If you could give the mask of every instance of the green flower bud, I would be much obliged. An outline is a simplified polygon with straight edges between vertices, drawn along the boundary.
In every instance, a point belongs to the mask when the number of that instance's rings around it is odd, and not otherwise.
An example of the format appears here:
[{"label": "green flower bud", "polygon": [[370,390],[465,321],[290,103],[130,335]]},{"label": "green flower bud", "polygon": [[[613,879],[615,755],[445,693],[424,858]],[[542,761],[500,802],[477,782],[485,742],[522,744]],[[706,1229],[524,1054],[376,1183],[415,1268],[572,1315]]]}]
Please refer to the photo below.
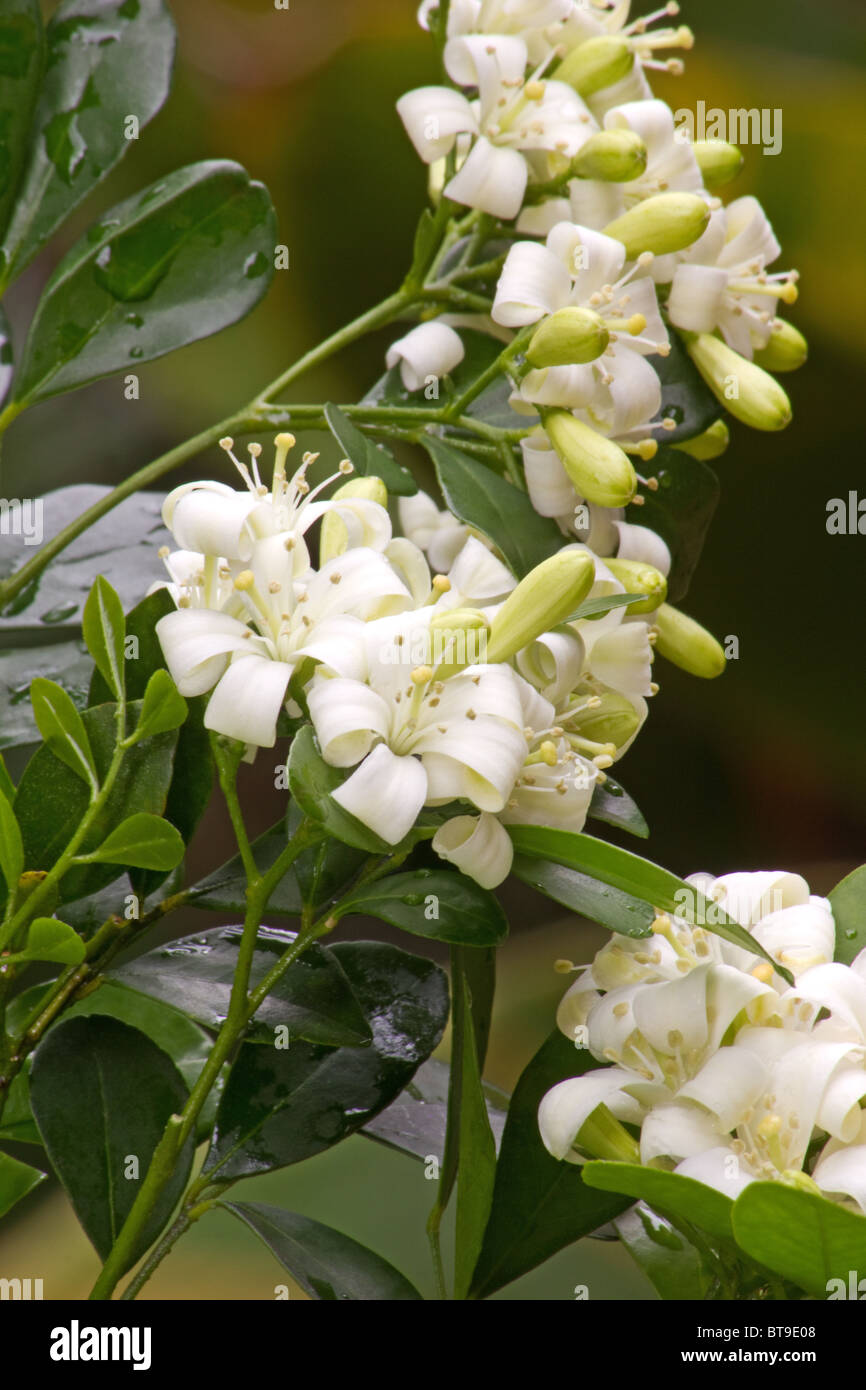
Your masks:
[{"label": "green flower bud", "polygon": [[584,1153],[598,1159],[629,1162],[635,1164],[640,1164],[640,1150],[637,1142],[604,1103],[600,1103],[582,1126],[576,1137],[574,1147]]},{"label": "green flower bud", "polygon": [[[342,519],[333,512],[326,512],[322,520],[319,565],[345,552],[348,544],[348,532]],[[387,507],[388,495],[386,486],[380,478],[372,475],[352,478],[332,494],[332,500],[338,500],[342,498],[361,498],[378,502],[382,507]]]},{"label": "green flower bud", "polygon": [[526,576],[509,596],[492,621],[487,647],[487,661],[491,663],[506,661],[543,634],[561,624],[584,600],[593,586],[595,578],[595,564],[588,552],[577,550],[563,550],[541,563]]},{"label": "green flower bud", "polygon": [[598,698],[601,703],[581,715],[578,727],[580,736],[599,745],[611,745],[617,750],[625,746],[638,731],[641,725],[641,717],[631,702],[625,696],[610,689]]},{"label": "green flower bud", "polygon": [[557,311],[540,324],[531,340],[526,355],[530,364],[537,368],[547,368],[562,365],[583,364],[596,360],[609,344],[609,333],[601,317],[591,310],[575,307],[567,307]]},{"label": "green flower bud", "polygon": [[605,228],[604,233],[621,241],[629,259],[636,259],[643,251],[663,255],[686,249],[703,234],[709,221],[710,208],[705,200],[694,194],[684,193],[660,193],[637,204]]},{"label": "green flower bud", "polygon": [[702,175],[705,186],[711,190],[725,185],[730,182],[739,174],[744,162],[744,156],[738,147],[723,140],[711,139],[693,142],[692,148]]},{"label": "green flower bud", "polygon": [[647,149],[642,139],[634,131],[623,129],[597,132],[583,146],[572,162],[571,170],[574,177],[621,183],[636,179],[645,171],[647,162]]},{"label": "green flower bud", "polygon": [[806,362],[808,355],[808,344],[803,335],[791,324],[781,320],[777,320],[767,347],[754,351],[754,361],[762,368],[771,372],[784,372],[796,370]]},{"label": "green flower bud", "polygon": [[697,622],[665,602],[657,611],[654,618],[654,625],[657,635],[655,645],[656,651],[688,673],[700,678],[712,679],[721,675],[727,665],[724,651],[716,639]]},{"label": "green flower bud", "polygon": [[692,457],[701,461],[709,461],[722,455],[728,448],[730,441],[730,431],[725,421],[720,419],[711,426],[703,433],[686,441],[673,445],[675,449],[686,453]]},{"label": "green flower bud", "polygon": [[431,643],[431,653],[430,660],[435,669],[436,679],[443,679],[458,672],[469,665],[488,662],[487,647],[490,623],[483,613],[474,609],[453,609],[439,612],[430,623]]},{"label": "green flower bud", "polygon": [[566,410],[543,411],[544,427],[568,475],[580,497],[601,507],[620,507],[629,504],[637,490],[637,478],[629,458],[619,446],[576,418]]},{"label": "green flower bud", "polygon": [[610,558],[605,560],[606,565],[625,589],[626,593],[645,594],[646,598],[628,606],[626,612],[630,615],[654,612],[667,598],[668,585],[665,576],[653,566],[645,562],[624,559]]},{"label": "green flower bud", "polygon": [[717,398],[736,419],[753,428],[764,431],[777,431],[786,427],[792,419],[791,405],[785,392],[776,380],[759,366],[743,357],[714,335],[702,334],[687,340],[687,350],[704,379]]},{"label": "green flower bud", "polygon": [[634,63],[634,56],[626,40],[612,37],[599,36],[585,41],[573,49],[550,75],[554,79],[568,84],[583,97],[587,97],[619,81],[631,71]]}]

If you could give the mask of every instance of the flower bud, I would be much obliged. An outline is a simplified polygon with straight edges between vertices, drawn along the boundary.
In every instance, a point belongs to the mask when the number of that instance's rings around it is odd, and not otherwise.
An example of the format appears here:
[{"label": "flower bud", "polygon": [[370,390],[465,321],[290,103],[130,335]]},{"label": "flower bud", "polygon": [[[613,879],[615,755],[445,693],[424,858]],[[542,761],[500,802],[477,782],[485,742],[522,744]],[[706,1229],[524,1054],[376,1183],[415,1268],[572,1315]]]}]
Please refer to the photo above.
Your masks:
[{"label": "flower bud", "polygon": [[692,148],[707,189],[713,190],[730,182],[739,174],[744,162],[744,156],[738,147],[723,140],[711,139],[693,142]]},{"label": "flower bud", "polygon": [[709,461],[722,455],[728,448],[730,441],[730,432],[725,421],[720,419],[711,426],[703,433],[686,441],[673,445],[674,448],[700,461]]},{"label": "flower bud", "polygon": [[528,362],[536,369],[587,363],[596,360],[609,344],[609,333],[600,316],[590,310],[576,307],[565,307],[542,321],[531,340],[526,354]]},{"label": "flower bud", "polygon": [[634,206],[603,229],[606,235],[616,238],[624,245],[628,259],[636,259],[643,251],[663,255],[683,250],[695,242],[703,233],[709,223],[710,209],[708,203],[697,195],[686,193],[661,193],[648,198]]},{"label": "flower bud", "polygon": [[595,565],[592,557],[587,551],[566,549],[545,560],[529,573],[512,592],[492,620],[487,647],[487,661],[491,663],[506,661],[544,633],[558,626],[574,612],[588,595],[595,581]]},{"label": "flower bud", "polygon": [[[348,531],[342,519],[333,510],[324,514],[321,528],[319,562],[320,566],[346,551],[348,543]],[[373,501],[386,508],[388,503],[388,494],[384,482],[378,477],[371,475],[351,479],[333,493],[331,500],[336,502],[343,498],[360,498]]]},{"label": "flower bud", "polygon": [[803,335],[791,324],[777,319],[767,346],[754,352],[754,361],[762,368],[771,372],[783,372],[796,370],[806,362],[808,355],[808,344]]},{"label": "flower bud", "polygon": [[609,690],[597,698],[601,702],[581,715],[578,727],[580,736],[600,745],[613,745],[617,750],[628,744],[638,731],[642,723],[641,715],[627,697],[613,690]]},{"label": "flower bud", "polygon": [[714,637],[693,619],[665,603],[656,612],[653,621],[656,632],[656,651],[688,673],[700,678],[711,679],[719,676],[725,671],[726,661],[724,650]]},{"label": "flower bud", "polygon": [[556,80],[568,83],[581,97],[587,97],[619,81],[631,71],[634,63],[634,56],[626,40],[602,35],[589,39],[571,50],[551,75]]},{"label": "flower bud", "polygon": [[777,381],[760,367],[744,358],[713,335],[701,334],[687,340],[687,350],[704,379],[717,398],[736,419],[753,428],[764,431],[776,431],[785,428],[791,422],[792,412],[788,397]]},{"label": "flower bud", "polygon": [[626,608],[627,615],[652,613],[666,600],[668,587],[666,578],[658,569],[647,563],[628,559],[610,558],[605,561],[607,567],[624,587],[626,593],[643,594],[647,597]]},{"label": "flower bud", "polygon": [[576,418],[566,410],[544,411],[543,422],[551,442],[579,496],[599,506],[613,508],[625,506],[636,495],[637,478],[629,458],[619,446]]},{"label": "flower bud", "polygon": [[646,169],[647,159],[646,145],[636,132],[626,129],[599,131],[589,138],[572,161],[571,170],[574,177],[620,183],[629,182],[641,176]]}]

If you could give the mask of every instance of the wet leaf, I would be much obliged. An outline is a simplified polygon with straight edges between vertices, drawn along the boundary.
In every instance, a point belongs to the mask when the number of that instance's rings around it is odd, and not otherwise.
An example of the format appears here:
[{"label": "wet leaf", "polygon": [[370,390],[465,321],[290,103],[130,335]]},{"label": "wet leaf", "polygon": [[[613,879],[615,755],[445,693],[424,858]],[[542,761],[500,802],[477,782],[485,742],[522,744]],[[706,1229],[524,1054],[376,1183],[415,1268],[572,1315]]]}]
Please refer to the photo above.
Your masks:
[{"label": "wet leaf", "polygon": [[[0,239],[4,233],[13,205],[20,176],[28,151],[28,140],[33,112],[38,95],[44,60],[44,44],[40,7],[37,0],[5,0],[0,17],[0,145]],[[4,393],[0,383],[0,402]]]},{"label": "wet leaf", "polygon": [[420,869],[411,872],[398,874],[360,886],[341,902],[340,917],[354,913],[377,917],[417,936],[471,946],[494,946],[504,940],[508,932],[508,922],[496,897],[464,875],[445,870]]}]

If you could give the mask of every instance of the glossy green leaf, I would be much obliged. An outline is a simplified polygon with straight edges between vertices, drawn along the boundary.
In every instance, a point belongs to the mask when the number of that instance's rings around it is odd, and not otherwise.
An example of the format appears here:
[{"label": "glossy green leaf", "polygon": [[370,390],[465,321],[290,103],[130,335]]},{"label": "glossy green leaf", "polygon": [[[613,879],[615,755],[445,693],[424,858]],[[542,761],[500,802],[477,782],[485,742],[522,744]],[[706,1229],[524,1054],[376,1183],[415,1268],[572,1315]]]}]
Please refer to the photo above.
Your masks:
[{"label": "glossy green leaf", "polygon": [[151,677],[144,694],[140,718],[133,735],[136,742],[159,733],[165,733],[180,727],[186,719],[189,708],[185,699],[180,695],[174,682],[166,670],[157,670]]},{"label": "glossy green leaf", "polygon": [[287,1166],[319,1153],[363,1127],[398,1095],[440,1041],[448,1015],[448,989],[445,974],[434,964],[381,942],[350,942],[327,948],[339,961],[374,1033],[372,1044],[363,1048],[332,1048],[293,1042],[287,1050],[243,1045],[233,1068],[220,1106],[213,1145],[204,1168],[215,1178],[239,1178]]},{"label": "glossy green leaf", "polygon": [[[46,1150],[85,1231],[102,1259],[106,1258],[138,1194],[154,1152],[170,1116],[182,1111],[188,1097],[187,1088],[172,1060],[143,1033],[112,1018],[97,1016],[72,1018],[51,1029],[36,1051],[31,1074],[31,1103]],[[130,1264],[134,1263],[160,1232],[186,1185],[193,1154],[193,1139],[189,1140],[144,1229]]]},{"label": "glossy green leaf", "polygon": [[264,1204],[224,1202],[220,1204],[239,1219],[261,1239],[277,1260],[312,1299],[331,1301],[401,1301],[420,1300],[421,1296],[406,1278],[383,1258],[342,1233],[307,1217]]},{"label": "glossy green leaf", "polygon": [[[36,751],[25,769],[16,794],[15,809],[24,842],[26,870],[50,870],[78,826],[89,800],[84,783],[45,746]],[[78,851],[85,855],[99,847],[114,828],[133,811],[162,815],[172,775],[176,734],[156,735],[127,751],[111,793]],[[84,711],[82,717],[100,777],[104,777],[115,747],[115,706],[105,705]],[[117,876],[116,866],[95,864],[72,869],[63,877],[60,902],[75,901],[108,886]],[[138,704],[130,705],[130,722],[138,717]]]},{"label": "glossy green leaf", "polygon": [[671,551],[672,566],[668,581],[669,602],[678,603],[685,596],[700,558],[708,531],[718,504],[720,487],[717,476],[709,465],[672,448],[661,447],[649,466],[659,485],[657,492],[644,491],[644,506],[626,508],[626,521],[650,528],[660,534]]},{"label": "glossy green leaf", "polygon": [[[43,1182],[46,1175],[38,1170],[0,1151],[0,1219],[4,1216],[14,1205]],[[0,25],[0,43],[2,43],[3,35],[2,25]],[[2,71],[2,59],[0,59],[0,71]]]},{"label": "glossy green leaf", "polygon": [[770,961],[776,971],[790,980],[788,973],[771,959],[746,929],[729,919],[692,887],[665,869],[616,846],[586,835],[534,826],[513,826],[509,831],[518,853],[535,858],[546,858],[575,870],[653,906],[660,911],[671,912],[710,931],[728,941]]},{"label": "glossy green leaf", "polygon": [[641,1201],[615,1219],[614,1225],[620,1240],[662,1298],[668,1300],[693,1300],[706,1298],[713,1282],[700,1253],[683,1234]]},{"label": "glossy green leaf", "polygon": [[733,1208],[732,1200],[717,1190],[686,1176],[630,1163],[602,1161],[591,1161],[583,1167],[584,1182],[589,1186],[608,1192],[619,1192],[632,1198],[642,1200],[663,1214],[685,1221],[715,1238],[730,1242],[732,1236],[731,1215]]},{"label": "glossy green leaf", "polygon": [[128,116],[133,115],[141,129],[158,112],[168,94],[174,48],[174,29],[167,7],[159,0],[65,0],[54,13],[46,31],[47,55],[45,74],[33,120],[29,157],[23,172],[0,260],[7,267],[1,283],[7,283],[20,273],[64,219],[110,171],[134,143]]},{"label": "glossy green leaf", "polygon": [[722,414],[719,404],[688,355],[678,334],[669,328],[670,353],[666,356],[654,355],[652,364],[662,384],[662,404],[659,417],[675,422],[675,430],[656,430],[656,437],[661,444],[673,444],[682,442],[705,432]]},{"label": "glossy green leaf", "polygon": [[553,900],[612,931],[628,936],[641,937],[649,935],[656,914],[654,908],[638,898],[602,882],[592,876],[553,861],[517,854],[510,871],[517,878]]},{"label": "glossy green leaf", "polygon": [[640,838],[647,838],[649,834],[649,827],[639,808],[619,782],[606,773],[605,783],[597,785],[594,791],[588,814],[590,818],[598,820],[626,831]]},{"label": "glossy green leaf", "polygon": [[629,593],[610,595],[588,600],[581,604],[566,621],[573,622],[599,618],[620,607],[626,607],[646,597],[646,595]]},{"label": "glossy green leaf", "polygon": [[452,1057],[452,1069],[459,1064],[461,1069],[458,1105],[459,1161],[457,1187],[455,1277],[455,1298],[464,1300],[471,1285],[474,1270],[480,1254],[492,1203],[496,1171],[496,1148],[482,1088],[481,1066],[471,1014],[472,1000],[465,972],[461,967],[466,951],[454,955],[458,968],[453,972],[452,987],[455,994],[462,993],[465,1024],[461,1031],[459,1058]]},{"label": "glossy green leaf", "polygon": [[[391,1105],[367,1124],[361,1132],[365,1136],[425,1161],[432,1155],[442,1163],[445,1145],[450,1068],[447,1064],[431,1058],[418,1071],[412,1080]],[[483,1083],[488,1119],[497,1149],[501,1141],[509,1099],[506,1094],[488,1083]]]},{"label": "glossy green leaf", "polygon": [[124,658],[125,620],[121,602],[116,592],[102,575],[98,575],[85,604],[82,623],[83,637],[97,669],[108,687],[111,700],[122,700],[125,688]]},{"label": "glossy green leaf", "polygon": [[16,886],[24,868],[24,853],[21,833],[11,804],[4,791],[0,796],[0,868],[6,883],[7,891],[11,892]]},{"label": "glossy green leaf", "polygon": [[327,764],[321,756],[312,727],[307,724],[293,739],[288,764],[289,789],[296,803],[311,818],[321,823],[325,830],[343,843],[365,851],[369,854],[390,854],[394,848],[377,836],[353,816],[343,810],[333,799],[331,794],[344,780],[343,772]]},{"label": "glossy green leaf", "polygon": [[248,313],[265,293],[274,272],[275,217],[266,188],[250,179],[240,166],[228,161],[206,161],[178,171],[112,210],[69,252],[50,279],[33,320],[16,381],[15,400],[29,404],[151,360],[223,329]]},{"label": "glossy green leaf", "polygon": [[836,943],[835,960],[849,966],[866,945],[866,864],[856,869],[831,890],[829,897],[836,926]]},{"label": "glossy green leaf", "polygon": [[[363,1045],[371,1041],[370,1027],[336,956],[319,945],[310,946],[288,969],[258,1010],[248,1038],[274,1047],[278,1029],[287,1029],[290,1049],[298,1039],[332,1045]],[[210,1027],[218,1027],[225,1021],[242,937],[241,927],[221,927],[159,947],[123,965],[110,969],[110,977],[176,1008]],[[295,934],[270,927],[259,927],[250,983],[255,988],[295,940]]]},{"label": "glossy green leaf", "polygon": [[[236,912],[241,914],[245,913],[247,878],[240,855],[236,855],[224,865],[194,885],[191,890],[192,900],[196,907],[227,913]],[[270,899],[267,911],[269,916],[299,916],[303,907],[303,901],[293,866],[280,881]],[[270,869],[285,848],[287,840],[285,821],[281,821],[252,843],[253,856],[259,870],[263,873]]]},{"label": "glossy green leaf", "polygon": [[[40,7],[37,0],[4,0],[0,18],[0,141],[0,241],[3,236],[12,210],[19,179],[28,151],[28,139],[33,112],[38,95],[44,60],[44,44]],[[0,386],[0,401],[3,394]]]},{"label": "glossy green leaf", "polygon": [[82,643],[75,641],[65,641],[41,648],[28,647],[4,649],[0,631],[0,706],[3,710],[3,718],[0,724],[0,748],[15,748],[40,742],[40,737],[33,715],[29,694],[33,680],[39,678],[53,679],[65,690],[80,711],[87,704],[87,691],[93,668],[92,662]]},{"label": "glossy green leaf", "polygon": [[733,1206],[733,1230],[738,1244],[752,1259],[776,1272],[818,1299],[851,1297],[852,1272],[856,1298],[863,1296],[858,1281],[866,1278],[866,1217],[848,1210],[822,1197],[773,1182],[754,1182],[744,1189]]},{"label": "glossy green leaf", "polygon": [[469,1297],[484,1299],[621,1213],[629,1203],[624,1197],[601,1195],[583,1184],[580,1167],[555,1160],[545,1149],[538,1130],[537,1109],[544,1094],[560,1081],[598,1067],[597,1061],[584,1049],[576,1049],[556,1030],[524,1070],[512,1098],[502,1142],[490,1216]]},{"label": "glossy green leaf", "polygon": [[70,696],[56,683],[38,677],[31,685],[31,700],[35,721],[48,750],[95,792],[98,782],[93,754],[83,720]]},{"label": "glossy green leaf", "polygon": [[85,944],[73,928],[55,918],[39,917],[32,921],[29,927],[25,947],[19,952],[14,953],[11,959],[45,961],[73,965],[81,963],[85,957]]},{"label": "glossy green leaf", "polygon": [[486,466],[440,440],[424,439],[424,445],[433,460],[446,505],[459,519],[482,533],[496,546],[515,575],[520,579],[536,566],[561,548],[564,539],[554,521],[536,514],[527,494],[495,473]]},{"label": "glossy green leaf", "polygon": [[88,857],[91,862],[103,864],[117,864],[132,868],[142,868],[167,872],[176,867],[184,857],[185,846],[177,830],[161,817],[147,813],[136,813],[121,823]]},{"label": "glossy green leaf", "polygon": [[398,874],[359,886],[340,906],[340,917],[354,913],[377,917],[414,935],[468,946],[493,946],[504,940],[508,932],[507,920],[496,897],[464,875],[446,870],[419,869],[411,872]]},{"label": "glossy green leaf", "polygon": [[324,408],[325,416],[332,434],[347,458],[354,465],[356,476],[377,476],[381,478],[390,494],[408,496],[416,494],[419,487],[408,470],[399,465],[390,450],[380,443],[375,443],[364,435],[335,404],[327,404]]}]

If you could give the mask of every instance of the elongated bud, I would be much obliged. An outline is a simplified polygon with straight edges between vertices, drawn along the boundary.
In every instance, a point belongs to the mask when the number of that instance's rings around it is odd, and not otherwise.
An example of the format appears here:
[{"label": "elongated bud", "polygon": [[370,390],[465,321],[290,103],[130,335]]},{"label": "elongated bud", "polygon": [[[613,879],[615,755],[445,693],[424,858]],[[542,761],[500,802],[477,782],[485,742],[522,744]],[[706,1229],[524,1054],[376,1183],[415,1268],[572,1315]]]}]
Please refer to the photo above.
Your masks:
[{"label": "elongated bud", "polygon": [[576,307],[566,307],[554,313],[540,324],[529,345],[526,356],[532,366],[538,368],[588,363],[597,359],[609,344],[609,333],[600,316],[590,310]]},{"label": "elongated bud", "polygon": [[711,139],[693,142],[692,148],[707,189],[712,190],[725,185],[733,180],[741,171],[744,161],[744,157],[739,147],[722,140]]},{"label": "elongated bud", "polygon": [[712,679],[722,675],[726,666],[726,658],[723,648],[712,635],[693,619],[666,603],[657,610],[653,621],[657,634],[656,651],[689,674],[704,679]]},{"label": "elongated bud", "polygon": [[562,623],[584,600],[593,586],[595,575],[594,559],[586,552],[579,550],[564,550],[544,561],[529,573],[511,593],[492,621],[487,647],[487,661],[491,663],[506,661],[541,635]]},{"label": "elongated bud", "polygon": [[619,446],[576,418],[567,410],[552,410],[543,414],[543,422],[551,442],[579,496],[591,503],[610,508],[625,506],[636,495],[637,478],[629,458]]},{"label": "elongated bud", "polygon": [[582,147],[572,162],[571,170],[574,177],[613,182],[628,182],[642,176],[647,164],[647,150],[643,141],[637,133],[626,129],[596,132]]},{"label": "elongated bud", "polygon": [[437,614],[430,623],[431,652],[430,657],[437,679],[443,679],[458,672],[467,666],[488,661],[488,643],[490,623],[483,613],[474,609],[451,609]]},{"label": "elongated bud", "polygon": [[644,252],[664,255],[685,249],[696,241],[703,233],[709,221],[710,209],[707,203],[697,195],[686,193],[661,193],[640,202],[605,228],[605,234],[619,240],[624,245],[628,259],[635,259]]},{"label": "elongated bud", "polygon": [[733,416],[750,427],[764,431],[779,431],[791,423],[792,411],[788,397],[774,377],[754,363],[750,362],[713,335],[701,334],[687,342],[688,352],[710,389]]},{"label": "elongated bud", "polygon": [[624,747],[636,734],[642,723],[641,716],[627,697],[610,689],[598,697],[599,703],[581,715],[578,726],[580,735],[600,745],[612,745],[617,749]]},{"label": "elongated bud", "polygon": [[644,594],[646,598],[628,606],[626,612],[630,615],[654,612],[666,599],[668,587],[666,577],[653,566],[644,562],[617,558],[605,559],[606,565],[622,585],[627,593]]},{"label": "elongated bud", "polygon": [[806,363],[808,355],[808,345],[804,336],[791,324],[782,320],[777,320],[767,347],[755,351],[754,360],[760,367],[770,372],[784,372],[796,370]]},{"label": "elongated bud", "polygon": [[[328,512],[323,516],[320,539],[320,565],[344,552],[348,544],[348,532],[344,523],[336,513]],[[373,501],[387,508],[388,495],[386,486],[380,478],[371,475],[352,479],[334,492],[331,500],[336,501],[345,498],[359,498]]]},{"label": "elongated bud", "polygon": [[722,455],[728,448],[730,441],[730,431],[724,420],[718,420],[702,434],[684,442],[673,445],[674,448],[700,461],[709,461]]},{"label": "elongated bud", "polygon": [[627,42],[622,39],[604,36],[599,36],[590,39],[574,48],[551,74],[554,79],[567,83],[582,97],[587,97],[619,81],[628,74],[634,63],[634,56]]}]

